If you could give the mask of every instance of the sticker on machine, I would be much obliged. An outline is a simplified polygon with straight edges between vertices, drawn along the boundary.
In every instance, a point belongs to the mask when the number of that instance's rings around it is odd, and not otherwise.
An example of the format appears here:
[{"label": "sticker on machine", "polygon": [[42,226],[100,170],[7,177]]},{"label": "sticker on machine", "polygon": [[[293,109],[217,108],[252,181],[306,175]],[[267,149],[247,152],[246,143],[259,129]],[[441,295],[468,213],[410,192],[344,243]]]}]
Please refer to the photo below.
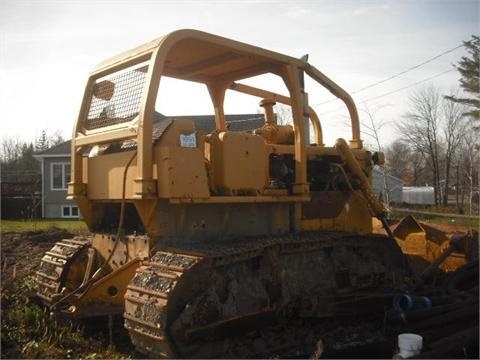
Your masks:
[{"label": "sticker on machine", "polygon": [[198,147],[197,146],[196,141],[196,136],[195,131],[194,133],[185,135],[181,134],[180,135],[180,143],[181,147],[194,148]]}]

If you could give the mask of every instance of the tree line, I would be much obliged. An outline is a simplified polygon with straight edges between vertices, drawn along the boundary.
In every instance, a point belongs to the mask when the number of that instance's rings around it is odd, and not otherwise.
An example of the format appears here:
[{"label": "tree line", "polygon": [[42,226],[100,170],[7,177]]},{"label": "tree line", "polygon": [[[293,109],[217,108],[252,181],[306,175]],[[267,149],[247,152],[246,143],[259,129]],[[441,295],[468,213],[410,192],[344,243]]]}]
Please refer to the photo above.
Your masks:
[{"label": "tree line", "polygon": [[418,186],[431,185],[434,189],[435,204],[439,206],[447,206],[449,197],[453,193],[458,212],[463,213],[467,211],[471,214],[475,203],[478,203],[479,180],[480,146],[480,37],[472,35],[472,40],[463,43],[469,55],[462,58],[456,67],[460,74],[460,87],[464,92],[457,91],[444,95],[440,89],[433,86],[425,87],[412,93],[409,100],[409,110],[395,125],[401,137],[385,148],[386,161],[385,172],[402,179],[405,185]]},{"label": "tree line", "polygon": [[0,145],[0,154],[1,176],[2,182],[12,182],[25,183],[37,181],[40,174],[40,163],[34,157],[35,153],[44,151],[51,147],[65,142],[59,130],[50,135],[47,134],[46,130],[43,130],[38,138],[33,142],[28,142],[22,141],[19,137],[3,136]]},{"label": "tree line", "polygon": [[468,206],[468,213],[472,212],[473,203],[478,196],[478,165],[480,154],[479,134],[471,120],[461,115],[465,108],[461,104],[455,103],[442,96],[440,89],[430,86],[414,93],[411,97],[411,112],[405,114],[396,127],[401,136],[385,148],[386,163],[385,167],[386,173],[402,179],[405,186],[432,186],[434,190],[435,205],[446,207],[449,203],[449,196],[455,196],[455,202],[459,213],[465,212]]},{"label": "tree line", "polygon": [[[384,123],[378,121],[374,111],[365,108],[365,119],[362,123],[364,133],[376,141],[373,146],[386,154],[385,173],[403,179],[404,185],[423,186],[428,184],[434,187],[435,204],[439,206],[448,206],[448,194],[454,191],[458,212],[472,212],[474,201],[478,201],[480,143],[479,139],[480,127],[480,36],[472,36],[472,40],[463,42],[469,54],[461,58],[456,67],[460,74],[459,84],[463,92],[455,91],[444,95],[441,89],[431,86],[425,87],[412,93],[409,99],[409,109],[395,125],[401,137],[383,149],[379,132]],[[44,129],[34,143],[23,142],[16,138],[4,137],[0,145],[0,157],[2,182],[6,181],[8,176],[14,177],[17,182],[26,181],[32,176],[39,178],[40,166],[33,156],[35,152],[40,152],[64,141],[59,131],[49,136]],[[281,113],[283,108],[278,107],[280,121],[286,115]]]}]

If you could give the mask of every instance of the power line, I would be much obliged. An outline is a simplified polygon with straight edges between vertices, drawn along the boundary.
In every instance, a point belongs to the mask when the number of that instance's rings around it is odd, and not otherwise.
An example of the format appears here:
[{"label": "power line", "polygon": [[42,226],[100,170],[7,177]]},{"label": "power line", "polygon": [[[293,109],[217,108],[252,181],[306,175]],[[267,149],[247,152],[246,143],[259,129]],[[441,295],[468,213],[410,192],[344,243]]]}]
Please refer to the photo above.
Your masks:
[{"label": "power line", "polygon": [[[445,51],[423,62],[413,66],[407,69],[389,77],[371,84],[356,90],[349,93],[351,94],[355,94],[373,87],[388,81],[405,74],[429,63],[443,56],[456,50],[456,49],[466,46],[462,44],[455,47]],[[338,98],[333,98],[333,99],[320,103],[314,105],[321,105],[329,103],[338,100]]]},{"label": "power line", "polygon": [[[427,78],[426,78],[414,83],[401,88],[397,89],[391,91],[371,98],[363,100],[357,101],[360,102],[364,102],[371,101],[390,95],[407,89],[418,85],[436,78],[453,71],[456,69],[450,69],[448,70],[447,70]],[[342,107],[327,112],[321,113],[318,115],[323,115],[332,113],[345,109]]]},{"label": "power line", "polygon": [[375,100],[382,97],[387,96],[392,94],[418,85],[443,75],[450,72],[454,71],[456,69],[451,69],[437,74],[428,78],[424,79],[410,85],[391,91],[387,93],[370,98],[362,101],[363,102]]},{"label": "power line", "polygon": [[432,58],[414,66],[397,74],[385,79],[364,87],[353,92],[353,93],[357,93],[385,82],[395,78],[409,72],[427,64],[447,54],[452,52],[457,49],[463,47],[464,45],[462,44],[433,57]]}]

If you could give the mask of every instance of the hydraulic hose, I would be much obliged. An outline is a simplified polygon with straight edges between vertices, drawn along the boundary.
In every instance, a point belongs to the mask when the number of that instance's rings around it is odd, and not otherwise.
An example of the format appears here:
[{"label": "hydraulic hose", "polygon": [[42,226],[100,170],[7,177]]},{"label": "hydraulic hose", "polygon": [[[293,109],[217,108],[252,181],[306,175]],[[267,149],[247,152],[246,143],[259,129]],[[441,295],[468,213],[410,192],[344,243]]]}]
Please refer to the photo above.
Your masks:
[{"label": "hydraulic hose", "polygon": [[370,208],[375,217],[379,219],[388,235],[391,239],[395,239],[395,238],[387,222],[386,217],[387,212],[383,204],[375,195],[369,183],[367,178],[360,167],[347,143],[344,139],[340,138],[336,140],[335,147],[340,154],[344,157],[346,163],[352,174],[360,180],[360,189],[364,197],[365,197]]}]

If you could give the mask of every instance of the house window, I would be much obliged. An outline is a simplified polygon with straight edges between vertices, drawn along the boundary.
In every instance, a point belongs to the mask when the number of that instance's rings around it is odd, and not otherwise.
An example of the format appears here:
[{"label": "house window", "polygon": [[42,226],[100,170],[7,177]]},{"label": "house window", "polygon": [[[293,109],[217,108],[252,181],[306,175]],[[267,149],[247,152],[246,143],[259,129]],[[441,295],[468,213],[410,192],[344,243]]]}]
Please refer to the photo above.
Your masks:
[{"label": "house window", "polygon": [[70,182],[70,163],[51,163],[51,190],[66,190],[68,182]]},{"label": "house window", "polygon": [[62,205],[62,206],[61,210],[62,218],[78,218],[79,216],[79,210],[77,206],[73,205]]}]

